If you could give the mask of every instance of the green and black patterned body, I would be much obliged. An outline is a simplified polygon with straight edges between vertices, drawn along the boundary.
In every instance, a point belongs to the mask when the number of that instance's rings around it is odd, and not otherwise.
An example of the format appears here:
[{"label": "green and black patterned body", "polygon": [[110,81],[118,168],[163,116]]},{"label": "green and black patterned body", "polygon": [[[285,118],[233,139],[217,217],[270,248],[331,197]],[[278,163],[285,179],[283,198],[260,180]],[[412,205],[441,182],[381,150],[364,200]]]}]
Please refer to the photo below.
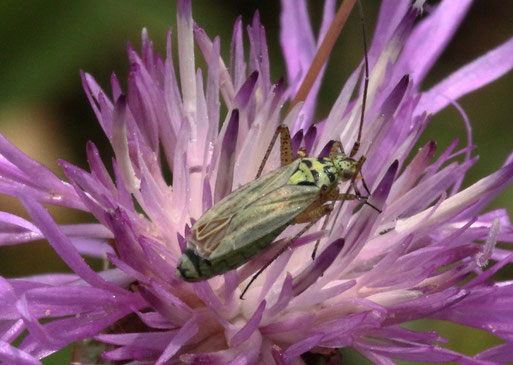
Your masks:
[{"label": "green and black patterned body", "polygon": [[234,269],[246,263],[271,244],[279,234],[295,221],[296,217],[321,198],[321,192],[335,188],[341,180],[347,180],[354,175],[356,161],[340,153],[333,158],[300,158],[237,189],[212,207],[193,225],[187,239],[187,246],[177,268],[177,273],[186,281],[202,281]]}]

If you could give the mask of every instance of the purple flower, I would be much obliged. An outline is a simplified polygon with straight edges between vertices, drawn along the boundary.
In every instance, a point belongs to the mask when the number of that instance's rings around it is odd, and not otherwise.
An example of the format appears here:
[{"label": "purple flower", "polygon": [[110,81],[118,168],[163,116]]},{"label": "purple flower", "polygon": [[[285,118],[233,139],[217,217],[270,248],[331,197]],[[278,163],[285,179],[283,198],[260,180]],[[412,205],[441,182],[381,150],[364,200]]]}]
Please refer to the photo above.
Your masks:
[{"label": "purple flower", "polygon": [[[384,1],[369,51],[370,81],[360,154],[367,156],[362,172],[372,192],[369,202],[381,209],[382,213],[356,202],[345,202],[332,231],[327,237],[318,225],[286,251],[254,282],[243,301],[238,298],[248,279],[280,248],[280,243],[239,269],[200,283],[184,283],[175,271],[190,225],[220,199],[243,184],[252,181],[271,138],[280,122],[282,105],[293,98],[335,14],[334,1],[326,1],[318,39],[314,37],[304,1],[283,0],[281,41],[287,68],[287,84],[271,82],[265,33],[257,13],[248,28],[249,54],[245,54],[242,20],[235,21],[230,60],[220,58],[220,40],[211,38],[193,21],[190,1],[181,0],[177,9],[178,66],[173,64],[170,30],[165,57],[153,53],[152,43],[143,29],[141,55],[128,48],[131,65],[127,89],[122,90],[115,74],[111,78],[112,98],[107,95],[88,73],[81,74],[84,88],[94,111],[114,150],[111,177],[92,141],[86,146],[90,172],[61,160],[68,181],[63,181],[0,136],[0,192],[18,197],[32,218],[31,222],[3,211],[0,215],[0,242],[7,246],[45,238],[75,274],[50,274],[14,279],[0,278],[0,360],[6,363],[40,364],[39,360],[75,341],[90,340],[105,344],[103,358],[136,363],[275,364],[302,363],[299,356],[308,352],[329,355],[339,348],[351,346],[375,363],[389,364],[392,359],[431,362],[501,363],[513,360],[513,281],[492,281],[491,276],[513,260],[512,252],[495,246],[497,242],[513,243],[513,228],[504,209],[481,213],[489,201],[513,181],[513,154],[506,159],[502,168],[467,188],[459,189],[466,171],[475,163],[471,143],[457,150],[457,139],[434,161],[435,142],[428,142],[406,163],[412,149],[433,114],[452,104],[461,110],[455,100],[503,75],[513,67],[513,38],[459,70],[425,92],[419,86],[462,20],[472,1],[443,1],[420,21],[415,22],[419,10],[407,1]],[[347,151],[356,141],[363,95],[352,98],[361,76],[361,65],[345,83],[329,115],[321,121],[313,120],[319,80],[304,103],[297,104],[282,121],[291,129],[295,151],[302,145],[311,156],[318,156],[331,139],[341,140]],[[426,318],[447,320],[490,332],[505,342],[471,358],[439,346],[445,340],[433,332],[412,331],[401,326],[404,322]],[[90,212],[98,222],[93,224],[58,225],[42,205],[49,204]],[[109,259],[110,268],[95,273],[84,261],[83,255]],[[288,227],[276,241],[283,242],[301,229],[301,225]],[[280,166],[276,147],[264,171],[270,171]],[[194,46],[198,46],[208,68],[196,68]],[[322,236],[318,259],[311,261],[312,244]],[[166,163],[172,171],[172,185],[164,178]],[[89,341],[81,350],[91,356],[94,347]],[[79,350],[76,361],[85,361]]]}]

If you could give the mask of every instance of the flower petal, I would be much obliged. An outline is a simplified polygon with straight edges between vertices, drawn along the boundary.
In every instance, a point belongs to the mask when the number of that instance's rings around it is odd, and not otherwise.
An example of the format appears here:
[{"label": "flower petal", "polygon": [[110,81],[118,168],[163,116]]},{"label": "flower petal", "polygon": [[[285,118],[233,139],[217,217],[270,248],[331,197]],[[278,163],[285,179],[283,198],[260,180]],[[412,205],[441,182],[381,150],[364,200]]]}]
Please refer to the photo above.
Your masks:
[{"label": "flower petal", "polygon": [[28,200],[22,199],[23,204],[31,216],[35,224],[41,231],[55,250],[71,269],[91,285],[118,293],[125,293],[125,291],[112,284],[107,282],[103,279],[88,266],[70,241],[68,237],[64,235],[57,225],[53,220],[46,209],[36,202]]},{"label": "flower petal", "polygon": [[450,102],[491,82],[508,72],[513,68],[513,58],[509,56],[513,53],[513,37],[501,45],[463,67],[429,90],[423,93],[419,104],[416,109],[416,113],[420,113],[426,110],[431,113],[435,114],[447,106]]},{"label": "flower petal", "polygon": [[25,352],[1,340],[0,341],[0,360],[6,364],[27,365],[41,365],[41,362],[32,356]]},{"label": "flower petal", "polygon": [[473,0],[447,0],[440,3],[432,14],[417,25],[412,32],[405,46],[399,61],[397,68],[410,74],[413,80],[416,84],[420,84],[424,78],[441,54],[451,39],[468,11]]}]

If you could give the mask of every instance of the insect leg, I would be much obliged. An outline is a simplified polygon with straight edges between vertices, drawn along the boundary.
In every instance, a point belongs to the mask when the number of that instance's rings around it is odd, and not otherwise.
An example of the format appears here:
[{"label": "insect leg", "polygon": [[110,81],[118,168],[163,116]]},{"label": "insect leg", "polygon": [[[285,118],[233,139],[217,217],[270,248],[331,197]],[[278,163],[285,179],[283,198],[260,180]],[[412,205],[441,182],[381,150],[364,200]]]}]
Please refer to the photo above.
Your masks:
[{"label": "insect leg", "polygon": [[292,150],[292,146],[290,134],[288,127],[282,125],[280,128],[280,150],[281,166],[289,165],[293,160]]},{"label": "insect leg", "polygon": [[281,143],[280,147],[281,166],[285,166],[293,161],[292,150],[292,145],[289,130],[287,126],[281,125],[277,129],[271,140],[269,147],[267,149],[263,159],[257,173],[256,178],[260,177],[270,154],[279,134]]},{"label": "insect leg", "polygon": [[[313,226],[323,215],[327,214],[333,210],[333,205],[331,204],[329,205],[323,205],[315,209],[318,216],[312,221],[311,221],[299,232],[283,246],[283,248],[272,258],[255,274],[253,276],[250,281],[246,286],[240,296],[241,300],[251,285],[264,270],[273,262],[284,252],[289,248],[291,244],[299,238]],[[317,210],[321,211],[322,210],[325,214],[320,214]]]},{"label": "insect leg", "polygon": [[356,198],[360,201],[361,201],[370,206],[374,209],[380,213],[381,213],[381,210],[368,202],[367,200],[368,198],[371,194],[369,189],[361,172],[361,170],[362,166],[366,159],[366,157],[362,155],[357,164],[357,167],[355,176],[359,175],[361,177],[362,183],[368,195],[369,196],[363,196],[360,192],[355,182],[356,179],[354,177],[351,181],[351,187],[355,190]]},{"label": "insect leg", "polygon": [[328,157],[329,157],[329,159],[333,161],[335,157],[338,153],[340,151],[343,155],[345,154],[344,152],[342,143],[339,141],[334,141],[332,146],[331,147]]},{"label": "insect leg", "polygon": [[[351,200],[360,199],[360,195],[350,194],[347,192],[344,194],[339,193],[338,187],[334,189],[330,190],[324,199],[324,201],[334,201],[341,200],[343,205],[344,200]],[[317,250],[320,243],[321,239],[316,241],[311,257],[315,260]],[[330,217],[331,211],[327,213],[323,223],[322,230],[326,229]]]},{"label": "insect leg", "polygon": [[[315,244],[314,248],[311,255],[313,261],[314,260],[315,260],[317,250],[320,243],[321,239],[318,239]],[[324,220],[321,230],[325,230],[327,227],[329,219],[331,212],[328,212]]]},{"label": "insect leg", "polygon": [[[378,208],[372,204],[368,202],[368,200],[369,196],[365,196],[361,195],[359,191],[356,189],[355,188],[356,193],[353,199],[351,199],[348,197],[344,200],[352,200],[356,199],[360,201],[369,206],[375,210],[379,213],[382,213],[381,209]],[[350,194],[348,195],[352,195],[354,194]]]},{"label": "insect leg", "polygon": [[[356,199],[362,202],[367,205],[368,205],[379,213],[383,212],[378,208],[372,204],[368,202],[368,200],[369,196],[363,196],[360,192],[355,183],[352,186],[355,191],[355,194],[350,194],[346,194],[346,196],[345,200],[352,200]],[[368,192],[368,188],[367,188],[365,183],[364,182],[364,187]],[[352,195],[354,196],[353,198],[347,197]],[[344,197],[342,197],[340,200],[344,200]],[[363,181],[363,176],[362,178],[362,183]],[[342,193],[341,196],[343,196],[344,195]]]},{"label": "insect leg", "polygon": [[322,217],[330,213],[333,209],[333,204],[327,205],[321,205],[317,207],[308,209],[299,214],[294,220],[294,224],[311,222],[313,221],[315,222]]},{"label": "insect leg", "polygon": [[370,191],[361,172],[360,170],[360,173],[362,184],[363,185],[365,189],[369,196],[370,195],[371,195]]}]

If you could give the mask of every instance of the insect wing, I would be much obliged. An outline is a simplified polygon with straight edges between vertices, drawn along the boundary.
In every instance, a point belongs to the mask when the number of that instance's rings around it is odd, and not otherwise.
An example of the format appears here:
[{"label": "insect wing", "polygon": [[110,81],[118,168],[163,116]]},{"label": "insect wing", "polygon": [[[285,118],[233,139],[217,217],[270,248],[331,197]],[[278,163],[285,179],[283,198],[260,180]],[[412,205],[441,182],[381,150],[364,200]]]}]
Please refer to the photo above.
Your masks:
[{"label": "insect wing", "polygon": [[210,256],[210,260],[226,255],[235,250],[239,250],[245,246],[250,245],[257,240],[282,227],[288,224],[300,213],[304,210],[319,197],[319,188],[315,186],[299,185],[284,185],[255,200],[240,211],[233,218],[225,230],[224,235],[220,243]]},{"label": "insect wing", "polygon": [[199,256],[206,258],[217,248],[232,225],[231,223],[235,217],[244,211],[256,201],[271,192],[287,184],[288,180],[299,164],[299,160],[297,160],[283,167],[242,186],[238,189],[228,195],[203,214],[193,226],[187,239],[189,244],[195,248]]}]

